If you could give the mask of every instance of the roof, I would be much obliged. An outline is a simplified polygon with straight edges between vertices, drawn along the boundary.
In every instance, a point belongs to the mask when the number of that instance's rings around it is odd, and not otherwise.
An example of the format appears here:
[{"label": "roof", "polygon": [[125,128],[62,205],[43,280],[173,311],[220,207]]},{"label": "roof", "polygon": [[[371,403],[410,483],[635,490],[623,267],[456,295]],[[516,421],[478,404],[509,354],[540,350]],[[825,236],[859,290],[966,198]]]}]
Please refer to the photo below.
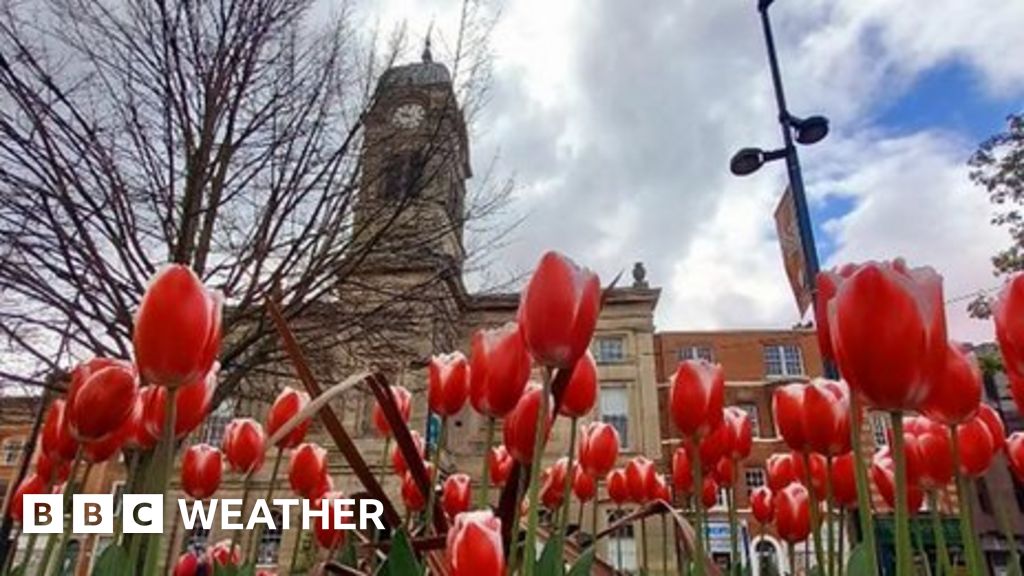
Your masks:
[{"label": "roof", "polygon": [[448,68],[443,64],[436,62],[419,62],[393,67],[384,72],[378,85],[391,87],[398,86],[414,86],[438,84],[450,84],[452,80]]},{"label": "roof", "polygon": [[[607,291],[607,297],[606,304],[645,303],[656,304],[661,292],[660,288],[614,288]],[[473,294],[468,295],[469,308],[494,310],[518,308],[520,300],[520,293],[495,293]]]}]

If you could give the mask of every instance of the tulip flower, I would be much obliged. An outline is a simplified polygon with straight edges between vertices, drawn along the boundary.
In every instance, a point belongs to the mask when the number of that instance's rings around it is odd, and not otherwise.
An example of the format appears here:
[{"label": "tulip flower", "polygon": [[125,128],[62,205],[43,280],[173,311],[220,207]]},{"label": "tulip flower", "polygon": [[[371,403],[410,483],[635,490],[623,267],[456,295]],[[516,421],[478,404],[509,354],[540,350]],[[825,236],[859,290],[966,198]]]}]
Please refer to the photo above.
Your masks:
[{"label": "tulip flower", "polygon": [[[326,527],[323,521],[319,521],[313,522],[313,527],[314,536],[318,546],[326,550],[336,550],[345,541],[347,530],[335,526],[332,520],[328,518]],[[332,492],[322,496],[319,502],[316,502],[315,508],[322,509],[324,505],[323,501],[328,501],[327,508],[332,511],[332,516],[335,508],[335,501],[343,499],[342,493]],[[348,505],[343,505],[342,510],[348,508]]]},{"label": "tulip flower", "polygon": [[208,562],[215,567],[218,566],[237,566],[241,565],[242,559],[241,547],[227,539],[218,542],[207,550],[207,554]]},{"label": "tulip flower", "polygon": [[[391,459],[394,470],[400,476],[405,474],[408,470],[407,462],[399,446],[395,445],[391,451]],[[425,443],[419,432],[411,429],[410,434],[417,452],[421,460],[425,458]]]},{"label": "tulip flower", "polygon": [[775,524],[778,535],[790,545],[806,540],[811,531],[809,494],[806,487],[799,483],[791,483],[778,491],[774,491],[773,503],[775,512]]},{"label": "tulip flower", "polygon": [[[180,440],[199,427],[209,412],[216,385],[217,370],[216,366],[209,373],[193,382],[178,388],[175,399],[175,437]],[[164,427],[166,400],[166,390],[162,387],[143,387],[139,394],[143,409],[142,417],[145,433],[149,438],[144,443],[151,445],[156,443]]]},{"label": "tulip flower", "polygon": [[41,449],[51,460],[60,461],[70,461],[74,459],[78,451],[78,444],[72,435],[65,414],[65,401],[57,398],[51,404],[47,411],[42,427]]},{"label": "tulip flower", "polygon": [[[403,476],[400,488],[400,493],[404,504],[407,510],[415,512],[424,509],[427,503],[427,498],[421,491],[411,473],[408,472]],[[433,486],[435,469],[432,463],[426,461],[425,466],[430,485]]]},{"label": "tulip flower", "polygon": [[470,400],[476,412],[494,418],[502,417],[512,410],[522,395],[530,376],[531,368],[530,357],[527,351],[519,325],[514,322],[509,322],[499,328],[491,330],[479,330],[473,334],[471,346],[470,385]]},{"label": "tulip flower", "polygon": [[291,454],[288,473],[290,486],[295,493],[305,498],[311,499],[314,492],[318,490],[324,477],[328,475],[327,451],[316,443],[302,443]]},{"label": "tulip flower", "polygon": [[648,499],[649,495],[652,491],[652,487],[656,477],[656,472],[654,464],[651,460],[643,456],[637,456],[630,460],[625,467],[626,480],[631,500],[636,503],[645,503]]},{"label": "tulip flower", "polygon": [[719,490],[718,484],[713,477],[708,476],[703,479],[702,486],[701,500],[704,508],[709,509],[715,506]]},{"label": "tulip flower", "polygon": [[756,520],[762,524],[767,524],[771,523],[774,517],[774,507],[772,491],[766,486],[760,486],[753,490],[751,494],[750,501],[752,512]]},{"label": "tulip flower", "polygon": [[[895,473],[893,460],[889,448],[883,448],[877,452],[872,461],[871,475],[876,487],[886,503],[892,509],[896,509],[895,496]],[[915,483],[908,483],[908,494],[909,512],[916,512],[923,505],[924,494],[919,484]]]},{"label": "tulip flower", "polygon": [[95,464],[104,462],[112,458],[123,446],[127,430],[108,435],[99,440],[85,442],[81,444],[81,451],[82,457],[87,463]]},{"label": "tulip flower", "polygon": [[725,425],[723,420],[716,426],[705,436],[700,441],[698,452],[703,472],[709,473],[713,471],[719,460],[727,456],[731,449],[731,438],[729,428]]},{"label": "tulip flower", "polygon": [[597,400],[598,380],[596,363],[591,353],[587,350],[582,357],[576,363],[568,383],[565,388],[562,397],[562,402],[559,408],[559,414],[571,418],[579,418],[584,416],[592,410]]},{"label": "tulip flower", "polygon": [[[1019,380],[1024,374],[1024,279],[1024,275],[1018,274],[1013,276],[1011,280],[1004,285],[992,307],[992,314],[995,325],[995,330],[1005,369],[1012,381]],[[1018,400],[1018,409],[1024,412],[1024,405]]]},{"label": "tulip flower", "polygon": [[188,551],[179,556],[174,568],[173,576],[199,576],[208,572],[208,568],[205,564],[205,559],[200,557],[195,551]]},{"label": "tulip flower", "polygon": [[20,523],[23,519],[24,503],[24,497],[26,494],[39,495],[47,493],[47,483],[45,479],[36,474],[31,474],[23,479],[13,494],[9,507],[8,514],[15,521]]},{"label": "tulip flower", "polygon": [[765,463],[768,486],[774,493],[778,493],[786,486],[793,482],[804,483],[806,475],[806,468],[801,458],[793,453],[774,453],[767,458]]},{"label": "tulip flower", "polygon": [[688,494],[692,491],[693,483],[692,469],[688,453],[685,447],[679,446],[673,454],[672,469],[672,475],[673,485],[677,492]]},{"label": "tulip flower", "polygon": [[575,471],[572,489],[574,495],[580,503],[585,503],[594,499],[597,490],[595,481],[593,477],[578,466]]},{"label": "tulip flower", "polygon": [[926,417],[919,416],[906,419],[904,424],[906,433],[914,437],[915,449],[920,453],[915,463],[912,458],[908,458],[908,468],[916,466],[919,484],[927,491],[941,489],[951,481],[954,473],[951,442],[949,429],[941,424]]},{"label": "tulip flower", "polygon": [[[272,437],[289,421],[305,408],[310,401],[309,394],[296,390],[292,387],[286,386],[277,397],[268,412],[266,430],[268,437]],[[302,444],[312,423],[312,419],[306,419],[300,423],[276,443],[279,449],[294,448]]]},{"label": "tulip flower", "polygon": [[468,397],[469,389],[469,364],[462,352],[455,352],[450,354],[433,356],[428,365],[428,403],[431,410],[443,417],[450,417],[461,411]]},{"label": "tulip flower", "polygon": [[777,388],[773,394],[772,406],[776,424],[780,434],[788,447],[792,450],[798,452],[804,452],[810,449],[805,433],[804,418],[805,413],[804,402],[806,385],[799,383],[794,383]]},{"label": "tulip flower", "polygon": [[724,374],[720,365],[712,364],[702,360],[689,360],[680,363],[672,381],[670,393],[670,408],[673,421],[684,436],[691,437],[703,436],[719,425],[723,417],[724,387]]},{"label": "tulip flower", "polygon": [[545,469],[542,475],[542,479],[540,491],[540,502],[544,507],[553,512],[557,511],[562,505],[564,501],[563,495],[566,481],[566,459],[563,458],[553,466]]},{"label": "tulip flower", "polygon": [[1011,469],[1019,482],[1024,482],[1024,432],[1015,432],[1009,436],[1006,442],[1006,446],[1007,458]]},{"label": "tulip flower", "polygon": [[504,574],[505,564],[501,532],[501,520],[488,511],[464,512],[456,516],[452,527],[448,533],[446,547],[446,555],[450,576],[477,576],[487,574]]},{"label": "tulip flower", "polygon": [[35,461],[35,473],[48,485],[60,484],[66,481],[70,473],[70,464],[65,461],[55,461],[44,452],[40,451],[37,455]]},{"label": "tulip flower", "polygon": [[222,457],[219,450],[207,444],[197,444],[189,447],[183,454],[181,468],[181,482],[183,490],[191,497],[198,500],[206,499],[216,492],[220,485],[222,473]]},{"label": "tulip flower", "polygon": [[945,361],[943,367],[934,378],[928,396],[921,409],[926,416],[947,426],[959,424],[973,417],[979,408],[982,392],[982,375],[974,353],[966,353],[958,343],[948,342]]},{"label": "tulip flower", "polygon": [[[408,423],[411,416],[411,392],[403,386],[394,385],[389,387],[393,400],[403,421]],[[379,436],[386,438],[391,437],[391,429],[389,424],[379,403],[375,403],[372,410],[372,421]]]},{"label": "tulip flower", "polygon": [[806,388],[804,396],[804,429],[808,446],[812,451],[825,456],[837,456],[851,451],[851,411],[849,390],[844,382],[817,378],[813,380]]},{"label": "tulip flower", "polygon": [[831,477],[833,501],[837,507],[842,508],[852,507],[857,502],[857,495],[854,471],[855,466],[852,453],[847,453],[834,458],[832,466]]},{"label": "tulip flower", "polygon": [[723,410],[723,421],[729,433],[729,451],[728,456],[732,459],[737,461],[747,459],[752,449],[752,425],[748,412],[736,406],[729,406]]},{"label": "tulip flower", "polygon": [[945,368],[947,354],[946,326],[942,290],[942,279],[931,267],[909,269],[901,259],[888,263],[868,263],[861,266],[840,285],[831,303],[829,323],[836,359],[842,374],[852,388],[864,396],[873,407],[886,411],[917,411],[928,397],[932,380]]},{"label": "tulip flower", "polygon": [[542,258],[522,294],[517,316],[526,346],[532,356],[539,364],[552,368],[571,368],[587,349],[595,329],[600,308],[601,287],[599,277],[588,269],[579,267],[570,259],[555,252],[547,252]]},{"label": "tulip flower", "polygon": [[726,487],[732,487],[735,480],[735,468],[732,460],[726,457],[719,459],[711,472],[711,475],[719,486]]},{"label": "tulip flower", "polygon": [[829,325],[829,303],[835,296],[841,283],[858,269],[855,265],[847,265],[841,268],[819,272],[816,281],[817,294],[814,303],[814,311],[816,331],[820,351],[823,358],[829,360],[835,361],[835,354],[833,350],[831,333]]},{"label": "tulip flower", "polygon": [[196,381],[209,372],[219,352],[222,300],[219,294],[206,289],[190,268],[180,265],[168,265],[154,276],[142,299],[135,318],[133,341],[136,363],[145,383],[174,388]]},{"label": "tulip flower", "polygon": [[[513,410],[506,417],[503,422],[503,436],[504,444],[515,460],[523,464],[531,464],[533,456],[538,414],[541,408],[543,392],[541,386],[531,383]],[[550,431],[552,417],[549,410],[545,435],[545,443]],[[549,400],[548,404],[549,408],[552,404]]]},{"label": "tulip flower", "polygon": [[956,428],[956,440],[959,453],[959,473],[970,478],[975,478],[985,474],[991,465],[997,450],[996,441],[980,413],[976,417]]},{"label": "tulip flower", "polygon": [[250,418],[240,418],[231,421],[225,429],[222,449],[228,463],[233,471],[245,474],[257,471],[262,467],[265,451],[265,443],[266,439],[262,425]]},{"label": "tulip flower", "polygon": [[606,475],[615,465],[619,454],[620,440],[617,430],[612,426],[603,422],[596,421],[590,423],[582,428],[579,452],[579,462],[588,474],[597,477]]},{"label": "tulip flower", "polygon": [[620,468],[612,470],[607,476],[606,481],[609,498],[619,507],[630,499],[631,494],[628,485],[625,470]]},{"label": "tulip flower", "polygon": [[468,474],[461,473],[457,473],[446,478],[442,490],[442,508],[449,517],[453,518],[458,515],[469,510],[471,501],[471,479]]},{"label": "tulip flower", "polygon": [[321,499],[327,494],[334,491],[334,484],[333,480],[329,474],[325,473],[320,479],[317,485],[317,487],[308,494],[308,499],[314,502]]},{"label": "tulip flower", "polygon": [[1006,433],[1005,426],[999,413],[988,404],[983,404],[979,406],[977,416],[986,426],[992,438],[996,452],[1002,451],[1005,446],[1005,441]]},{"label": "tulip flower", "polygon": [[78,367],[72,373],[74,394],[69,393],[69,399],[66,405],[66,414],[71,433],[80,441],[98,441],[116,432],[134,409],[137,390],[137,377],[131,364],[125,362],[103,359],[95,359]]},{"label": "tulip flower", "polygon": [[489,476],[491,484],[498,486],[504,486],[511,474],[515,461],[503,444],[490,449],[488,457],[490,458],[489,471]]}]

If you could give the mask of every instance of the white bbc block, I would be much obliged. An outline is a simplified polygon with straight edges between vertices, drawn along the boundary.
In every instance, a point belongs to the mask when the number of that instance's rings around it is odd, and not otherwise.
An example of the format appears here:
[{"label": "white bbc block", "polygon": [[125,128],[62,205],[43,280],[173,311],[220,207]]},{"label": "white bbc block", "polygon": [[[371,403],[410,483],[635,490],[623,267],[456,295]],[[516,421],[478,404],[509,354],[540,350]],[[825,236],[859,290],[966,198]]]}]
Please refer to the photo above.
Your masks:
[{"label": "white bbc block", "polygon": [[124,534],[138,533],[143,534],[158,534],[163,532],[164,526],[164,496],[160,494],[124,494],[123,499],[123,510],[122,517]]},{"label": "white bbc block", "polygon": [[27,534],[59,534],[63,532],[63,494],[25,494],[23,502],[23,532]]},{"label": "white bbc block", "polygon": [[72,505],[72,530],[74,534],[113,534],[115,508],[112,494],[74,494]]}]

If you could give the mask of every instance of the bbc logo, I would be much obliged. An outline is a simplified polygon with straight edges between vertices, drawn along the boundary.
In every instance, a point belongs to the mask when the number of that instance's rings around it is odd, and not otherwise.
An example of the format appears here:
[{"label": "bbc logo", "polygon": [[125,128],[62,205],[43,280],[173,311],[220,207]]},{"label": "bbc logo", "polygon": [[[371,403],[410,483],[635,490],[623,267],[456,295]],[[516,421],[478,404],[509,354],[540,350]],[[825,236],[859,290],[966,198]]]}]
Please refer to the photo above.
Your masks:
[{"label": "bbc logo", "polygon": [[[74,494],[72,500],[71,520],[73,534],[113,534],[116,509],[113,494]],[[163,511],[164,497],[160,494],[123,494],[122,499],[123,511],[121,515],[123,533],[157,534],[163,532]],[[58,534],[64,531],[64,496],[60,494],[25,494],[24,499],[23,532],[29,534]]]}]

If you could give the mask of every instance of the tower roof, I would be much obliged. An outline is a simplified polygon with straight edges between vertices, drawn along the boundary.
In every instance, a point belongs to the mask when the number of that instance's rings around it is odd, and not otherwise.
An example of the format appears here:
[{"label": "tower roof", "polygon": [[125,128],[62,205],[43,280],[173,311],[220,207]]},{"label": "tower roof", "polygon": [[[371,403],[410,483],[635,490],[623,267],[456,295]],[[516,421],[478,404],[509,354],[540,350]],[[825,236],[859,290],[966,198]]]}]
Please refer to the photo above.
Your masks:
[{"label": "tower roof", "polygon": [[407,86],[441,84],[451,84],[451,78],[450,73],[446,66],[437,62],[429,61],[403,65],[390,68],[381,76],[380,86],[392,87],[397,86]]}]

